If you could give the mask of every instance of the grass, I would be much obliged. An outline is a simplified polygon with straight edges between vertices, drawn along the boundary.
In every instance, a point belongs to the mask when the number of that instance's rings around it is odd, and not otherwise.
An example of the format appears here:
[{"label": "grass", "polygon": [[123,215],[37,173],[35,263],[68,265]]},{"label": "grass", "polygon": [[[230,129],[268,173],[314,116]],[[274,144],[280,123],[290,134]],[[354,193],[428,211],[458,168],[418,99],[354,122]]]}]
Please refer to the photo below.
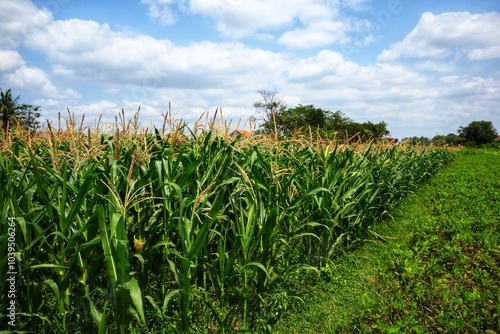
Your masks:
[{"label": "grass", "polygon": [[346,254],[325,272],[325,279],[305,293],[304,303],[299,303],[273,328],[276,333],[500,333],[500,151],[467,149],[460,153],[459,158],[429,182],[426,187],[399,205],[393,220],[373,228],[388,242],[369,242],[355,251]]}]

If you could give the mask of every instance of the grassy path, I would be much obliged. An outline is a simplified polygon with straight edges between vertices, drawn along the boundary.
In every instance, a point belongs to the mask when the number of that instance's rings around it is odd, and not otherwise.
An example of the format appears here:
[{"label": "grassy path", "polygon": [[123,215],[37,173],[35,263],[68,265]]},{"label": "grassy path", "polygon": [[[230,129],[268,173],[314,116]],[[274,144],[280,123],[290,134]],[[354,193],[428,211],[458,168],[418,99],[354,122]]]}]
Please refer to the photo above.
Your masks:
[{"label": "grassy path", "polygon": [[375,232],[384,237],[388,242],[369,242],[354,252],[349,253],[337,263],[324,271],[325,281],[309,289],[302,303],[289,310],[288,315],[275,325],[273,332],[282,333],[500,333],[500,150],[468,150],[462,152],[457,160],[430,181],[428,185],[401,205],[393,220],[377,227]]}]

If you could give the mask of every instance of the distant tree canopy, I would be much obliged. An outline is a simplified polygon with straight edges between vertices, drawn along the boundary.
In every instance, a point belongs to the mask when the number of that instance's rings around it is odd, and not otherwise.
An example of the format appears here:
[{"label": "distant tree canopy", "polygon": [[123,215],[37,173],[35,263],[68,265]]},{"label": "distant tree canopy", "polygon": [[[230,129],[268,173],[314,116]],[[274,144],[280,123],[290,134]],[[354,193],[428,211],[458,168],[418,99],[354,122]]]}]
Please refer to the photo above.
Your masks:
[{"label": "distant tree canopy", "polygon": [[437,135],[432,138],[431,142],[435,145],[442,145],[440,146],[447,145],[455,146],[457,145],[461,145],[465,143],[465,140],[461,137],[456,134],[451,133],[447,135]]},{"label": "distant tree canopy", "polygon": [[474,145],[479,146],[485,144],[490,144],[495,142],[498,137],[497,131],[493,126],[492,122],[488,121],[475,121],[464,127],[461,126],[458,130],[458,134],[449,133],[448,135],[436,135],[431,139],[424,137],[414,137],[404,138],[403,141],[412,144],[426,145],[431,144],[444,146],[445,145],[455,146],[460,145]]},{"label": "distant tree canopy", "polygon": [[259,90],[258,92],[261,98],[258,102],[254,103],[258,115],[264,121],[260,126],[260,131],[267,133],[274,133],[276,130],[280,136],[286,136],[296,133],[310,133],[319,134],[325,137],[335,137],[339,139],[344,139],[358,136],[359,138],[366,139],[376,137],[381,137],[389,134],[387,127],[388,124],[384,122],[374,123],[370,122],[360,123],[355,122],[347,117],[340,111],[334,112],[317,108],[312,105],[299,105],[293,108],[287,108],[283,98],[278,97],[278,91],[273,91]]},{"label": "distant tree canopy", "polygon": [[463,127],[461,126],[458,130],[459,136],[469,143],[472,143],[476,145],[489,144],[494,142],[497,138],[498,134],[491,121],[473,121],[467,126]]},{"label": "distant tree canopy", "polygon": [[19,125],[28,130],[34,130],[39,127],[39,121],[37,120],[40,116],[41,107],[27,104],[19,104],[20,95],[14,98],[12,95],[11,89],[7,89],[5,92],[0,88],[0,102],[1,126],[4,133],[8,131],[12,126]]}]

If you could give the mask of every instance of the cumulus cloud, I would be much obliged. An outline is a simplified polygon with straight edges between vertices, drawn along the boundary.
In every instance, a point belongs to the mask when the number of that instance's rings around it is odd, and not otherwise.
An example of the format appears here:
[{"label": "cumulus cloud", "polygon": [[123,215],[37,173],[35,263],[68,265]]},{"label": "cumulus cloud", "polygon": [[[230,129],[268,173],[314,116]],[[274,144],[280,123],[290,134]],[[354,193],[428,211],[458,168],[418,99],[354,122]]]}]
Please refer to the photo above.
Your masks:
[{"label": "cumulus cloud", "polygon": [[[359,0],[338,1],[318,0],[277,0],[273,1],[259,0],[252,1],[224,0],[190,0],[190,12],[209,16],[217,22],[217,28],[223,35],[235,38],[239,38],[262,33],[263,31],[281,35],[278,39],[279,43],[291,48],[309,49],[329,45],[335,43],[346,43],[352,40],[351,35],[361,31],[367,31],[368,21],[341,15],[340,9],[346,7],[351,9],[356,8],[361,10],[367,1]],[[364,41],[371,41],[369,37]],[[298,23],[299,27],[295,27]]]},{"label": "cumulus cloud", "polygon": [[304,9],[315,5],[316,0],[277,0],[273,1],[259,0],[252,1],[210,0],[190,0],[190,10],[194,13],[208,16],[216,21],[218,30],[223,34],[230,37],[238,38],[251,35],[259,31],[282,27],[291,24],[300,13]]},{"label": "cumulus cloud", "polygon": [[348,43],[352,40],[349,34],[353,25],[349,25],[347,21],[336,21],[326,20],[324,21],[318,21],[311,23],[304,28],[299,28],[286,32],[279,38],[278,42],[292,48],[307,49],[329,45],[336,43]]},{"label": "cumulus cloud", "polygon": [[500,58],[500,18],[500,13],[496,12],[479,14],[472,14],[468,12],[454,12],[437,15],[426,11],[421,17],[416,27],[400,42],[393,44],[388,50],[384,50],[377,60],[382,61],[393,61],[402,58],[430,58],[443,59],[449,57],[465,56],[474,61],[495,58]]},{"label": "cumulus cloud", "polygon": [[324,92],[326,100],[336,100],[341,104],[350,104],[362,101],[375,105],[384,100],[389,100],[393,103],[401,103],[426,97],[436,96],[436,93],[431,82],[425,76],[402,65],[391,65],[383,64],[368,66],[362,66],[344,59],[341,54],[330,51],[322,51],[316,56],[298,60],[289,72],[290,80],[295,83],[305,84],[309,89]]},{"label": "cumulus cloud", "polygon": [[29,93],[37,93],[52,97],[63,98],[76,97],[78,94],[72,89],[58,89],[52,82],[49,76],[44,71],[39,68],[26,66],[26,63],[22,57],[17,51],[9,50],[0,50],[0,82],[5,82],[9,83],[9,88],[13,88],[18,90],[22,90]]},{"label": "cumulus cloud", "polygon": [[240,77],[265,77],[266,72],[276,72],[280,70],[282,59],[280,55],[260,49],[249,48],[239,43],[217,43],[205,41],[185,46],[178,46],[167,40],[159,40],[146,35],[130,36],[120,32],[112,31],[108,25],[95,22],[74,19],[65,21],[57,21],[32,35],[27,45],[46,54],[54,65],[54,73],[71,78],[77,78],[89,81],[121,84],[125,83],[158,88],[165,87],[190,88],[209,88],[214,84],[224,85],[221,74]]},{"label": "cumulus cloud", "polygon": [[63,60],[58,58],[67,55],[84,56],[90,52],[100,50],[105,47],[107,42],[114,37],[121,37],[120,33],[112,32],[108,24],[100,24],[96,21],[92,21],[76,19],[71,19],[64,21],[56,21],[33,33],[26,39],[26,45],[34,49],[47,53],[56,60]]},{"label": "cumulus cloud", "polygon": [[30,0],[2,0],[0,3],[0,47],[16,47],[21,44],[24,39],[34,31],[45,26],[52,21],[52,14],[46,10],[37,8]]},{"label": "cumulus cloud", "polygon": [[46,96],[61,98],[69,98],[78,96],[77,92],[72,89],[58,89],[51,81],[48,75],[42,69],[22,65],[13,72],[3,75],[2,79],[10,83],[11,86],[30,93],[35,93],[42,94]]},{"label": "cumulus cloud", "polygon": [[11,50],[0,50],[0,74],[5,73],[11,72],[25,64],[24,61],[22,57],[17,51]]},{"label": "cumulus cloud", "polygon": [[500,43],[499,41],[498,45],[490,46],[485,46],[481,48],[475,48],[467,52],[467,55],[469,59],[475,61],[479,61],[491,59],[500,58]]}]

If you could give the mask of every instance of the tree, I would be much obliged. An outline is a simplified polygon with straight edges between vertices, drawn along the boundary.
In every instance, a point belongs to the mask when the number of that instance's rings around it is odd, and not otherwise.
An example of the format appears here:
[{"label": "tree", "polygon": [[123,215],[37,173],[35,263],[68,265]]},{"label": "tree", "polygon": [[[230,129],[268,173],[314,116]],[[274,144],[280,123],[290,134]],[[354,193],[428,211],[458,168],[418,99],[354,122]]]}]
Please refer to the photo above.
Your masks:
[{"label": "tree", "polygon": [[494,142],[498,135],[498,134],[491,121],[472,121],[468,126],[464,127],[461,126],[458,130],[459,136],[463,138],[467,141],[471,143],[475,143],[477,145],[492,143]]},{"label": "tree", "polygon": [[19,100],[20,96],[13,98],[11,90],[10,88],[4,92],[0,88],[0,108],[2,127],[4,133],[15,124],[19,124],[27,130],[35,130],[39,125],[38,119],[40,116],[41,107],[27,104],[19,104]]},{"label": "tree", "polygon": [[11,89],[9,89],[4,93],[0,88],[0,111],[2,115],[2,127],[4,134],[12,124],[15,118],[16,113],[18,108],[18,102],[20,95],[13,99]]},{"label": "tree", "polygon": [[390,134],[390,132],[387,127],[389,127],[387,123],[383,121],[380,122],[375,124],[371,122],[366,122],[361,125],[363,125],[365,129],[369,130],[372,134],[373,137],[380,138],[382,137]]},{"label": "tree", "polygon": [[431,141],[429,138],[422,136],[421,137],[413,136],[414,137],[409,137],[403,138],[402,142],[406,142],[412,145],[428,145],[432,142]]},{"label": "tree", "polygon": [[257,117],[263,120],[262,127],[265,133],[273,132],[275,128],[275,124],[277,127],[277,122],[276,118],[286,109],[286,104],[283,97],[278,96],[278,91],[275,89],[271,91],[265,90],[258,90],[257,93],[261,96],[260,100],[254,103],[254,107],[256,108],[257,112]]},{"label": "tree", "polygon": [[257,113],[264,122],[260,126],[262,132],[267,133],[272,133],[277,130],[277,135],[289,135],[297,131],[309,133],[309,129],[313,130],[322,137],[334,137],[338,139],[346,139],[355,137],[363,139],[379,138],[390,133],[387,128],[388,124],[382,121],[375,124],[371,122],[358,123],[345,116],[340,110],[334,112],[317,108],[312,105],[299,105],[293,108],[287,108],[284,102],[283,98],[279,97],[277,91],[258,90],[261,100],[254,103]]},{"label": "tree", "polygon": [[348,124],[354,122],[350,119],[343,113],[339,110],[334,112],[328,111],[326,111],[326,119],[327,127],[330,131],[334,131],[345,130]]},{"label": "tree", "polygon": [[436,135],[431,139],[432,144],[437,145],[443,146],[443,145],[447,144],[446,140],[446,136],[442,135]]},{"label": "tree", "polygon": [[41,107],[39,106],[30,105],[26,104],[19,105],[19,110],[16,116],[16,122],[19,122],[24,129],[32,131],[40,127],[40,123],[38,119],[41,115],[40,110],[41,112]]},{"label": "tree", "polygon": [[311,105],[305,106],[299,104],[297,107],[283,110],[276,116],[277,125],[283,132],[288,133],[301,129],[307,130],[310,127],[314,129],[318,128],[323,129],[325,125],[326,116],[324,111]]}]

